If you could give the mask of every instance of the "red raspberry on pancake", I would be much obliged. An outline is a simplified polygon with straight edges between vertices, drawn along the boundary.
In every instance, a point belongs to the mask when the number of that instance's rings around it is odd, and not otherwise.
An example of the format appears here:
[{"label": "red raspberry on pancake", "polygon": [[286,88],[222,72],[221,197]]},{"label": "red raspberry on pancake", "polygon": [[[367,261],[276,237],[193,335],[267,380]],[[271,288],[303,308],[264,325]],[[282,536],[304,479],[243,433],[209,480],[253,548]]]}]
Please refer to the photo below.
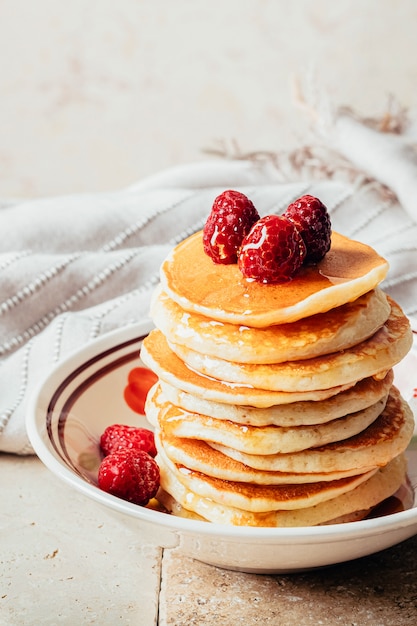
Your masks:
[{"label": "red raspberry on pancake", "polygon": [[216,264],[233,264],[237,262],[238,253],[244,237],[259,218],[258,211],[250,200],[242,193],[232,190],[227,190],[215,198],[211,211],[203,230],[203,245],[206,253]]},{"label": "red raspberry on pancake", "polygon": [[238,266],[245,277],[263,283],[281,283],[289,281],[297,272],[302,265],[306,252],[306,247],[303,240],[294,224],[283,216],[269,215],[257,221],[243,241],[238,260]]},{"label": "red raspberry on pancake", "polygon": [[331,242],[331,223],[327,208],[318,198],[310,195],[304,195],[289,205],[283,215],[294,223],[305,243],[307,250],[305,261],[306,264],[313,264],[318,262],[323,258],[330,248]]}]

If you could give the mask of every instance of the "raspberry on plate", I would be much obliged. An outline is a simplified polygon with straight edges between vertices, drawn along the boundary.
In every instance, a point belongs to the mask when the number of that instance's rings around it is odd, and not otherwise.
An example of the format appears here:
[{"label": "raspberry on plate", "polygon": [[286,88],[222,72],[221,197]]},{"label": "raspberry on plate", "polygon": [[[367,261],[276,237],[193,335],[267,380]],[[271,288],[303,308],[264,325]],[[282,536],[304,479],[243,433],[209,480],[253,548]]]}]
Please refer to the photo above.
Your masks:
[{"label": "raspberry on plate", "polygon": [[158,377],[150,370],[144,367],[135,367],[128,373],[128,383],[124,390],[124,400],[131,409],[137,413],[143,415],[145,414],[145,404],[147,395],[149,390],[157,380]]},{"label": "raspberry on plate", "polygon": [[253,225],[260,217],[257,210],[251,201],[242,193],[232,190],[227,190],[215,198],[211,211],[203,230],[203,242],[205,253],[217,264],[232,264],[237,262],[237,256],[244,237]]},{"label": "raspberry on plate", "polygon": [[125,449],[141,450],[146,452],[154,458],[157,453],[155,445],[154,436],[153,432],[149,429],[121,424],[114,424],[107,427],[100,437],[100,448],[105,456],[114,452]]},{"label": "raspberry on plate", "polygon": [[319,262],[325,255],[330,248],[331,242],[331,221],[326,206],[316,197],[309,195],[304,195],[289,205],[283,215],[294,223],[303,239],[306,245],[307,251],[305,263],[311,264]]},{"label": "raspberry on plate", "polygon": [[141,450],[120,450],[107,455],[101,462],[98,473],[98,487],[104,491],[123,499],[138,505],[145,506],[156,494],[158,490],[160,482],[160,473],[159,468],[155,460],[147,453]]},{"label": "raspberry on plate", "polygon": [[269,215],[257,221],[243,241],[238,260],[238,266],[245,277],[263,283],[279,283],[286,282],[292,278],[303,263],[306,251],[305,245],[297,229],[291,221],[282,216]]}]

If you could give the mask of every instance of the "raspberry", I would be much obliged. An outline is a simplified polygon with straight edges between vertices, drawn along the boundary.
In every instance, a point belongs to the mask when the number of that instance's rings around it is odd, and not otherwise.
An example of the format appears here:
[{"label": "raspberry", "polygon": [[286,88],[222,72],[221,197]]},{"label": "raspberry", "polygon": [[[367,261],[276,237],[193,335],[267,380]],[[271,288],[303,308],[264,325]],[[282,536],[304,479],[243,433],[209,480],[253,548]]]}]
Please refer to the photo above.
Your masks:
[{"label": "raspberry", "polygon": [[325,255],[330,248],[331,242],[331,221],[326,206],[316,197],[309,195],[304,195],[289,205],[283,215],[293,222],[301,235],[306,245],[307,251],[305,263],[311,264],[319,262]]},{"label": "raspberry", "polygon": [[100,448],[105,456],[114,452],[125,449],[136,450],[141,450],[146,452],[152,457],[156,456],[157,452],[155,445],[154,436],[153,432],[149,429],[119,424],[113,424],[105,429],[100,438]]},{"label": "raspberry", "polygon": [[264,283],[278,283],[285,282],[291,279],[302,265],[306,252],[305,245],[294,224],[283,216],[269,215],[257,221],[243,241],[238,261],[239,268],[245,277]]},{"label": "raspberry", "polygon": [[159,468],[155,460],[147,453],[141,450],[120,450],[110,454],[103,459],[100,465],[98,473],[98,484],[99,488],[106,492],[133,503],[144,506],[155,496],[158,490],[160,482],[160,473]]},{"label": "raspberry", "polygon": [[144,415],[145,411],[144,407],[148,391],[157,380],[158,377],[150,370],[144,367],[135,367],[129,372],[128,379],[128,383],[124,390],[124,400],[131,409],[137,413]]},{"label": "raspberry", "polygon": [[203,230],[203,243],[206,254],[217,264],[232,264],[237,262],[237,256],[243,239],[253,225],[259,218],[258,212],[251,201],[242,193],[232,190],[227,190],[215,198],[211,211]]}]

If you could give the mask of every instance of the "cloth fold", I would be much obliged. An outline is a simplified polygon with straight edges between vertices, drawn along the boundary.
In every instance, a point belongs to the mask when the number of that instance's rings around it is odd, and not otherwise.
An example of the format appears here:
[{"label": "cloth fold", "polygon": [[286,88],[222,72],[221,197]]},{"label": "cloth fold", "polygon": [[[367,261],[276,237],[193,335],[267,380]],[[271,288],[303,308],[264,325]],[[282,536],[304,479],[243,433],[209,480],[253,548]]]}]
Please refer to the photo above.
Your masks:
[{"label": "cloth fold", "polygon": [[[215,159],[167,170],[114,193],[82,194],[20,202],[3,200],[0,204],[0,370],[0,451],[21,454],[33,453],[25,429],[25,416],[31,395],[45,375],[70,353],[108,332],[148,317],[150,295],[159,278],[159,266],[173,245],[202,227],[215,196],[227,188],[239,189],[250,197],[262,215],[283,212],[289,203],[306,192],[320,197],[330,211],[334,229],[371,245],[390,262],[390,271],[384,287],[402,306],[417,331],[417,189],[417,160],[414,153],[401,150],[402,159],[395,177],[388,161],[397,161],[402,138],[371,130],[353,117],[343,116],[334,122],[328,155],[322,159],[323,168],[279,152],[278,159]],[[356,174],[347,180],[344,169],[331,168],[334,149],[352,166]],[[375,159],[383,150],[388,159]],[[362,140],[366,144],[368,158],[361,144]]]}]

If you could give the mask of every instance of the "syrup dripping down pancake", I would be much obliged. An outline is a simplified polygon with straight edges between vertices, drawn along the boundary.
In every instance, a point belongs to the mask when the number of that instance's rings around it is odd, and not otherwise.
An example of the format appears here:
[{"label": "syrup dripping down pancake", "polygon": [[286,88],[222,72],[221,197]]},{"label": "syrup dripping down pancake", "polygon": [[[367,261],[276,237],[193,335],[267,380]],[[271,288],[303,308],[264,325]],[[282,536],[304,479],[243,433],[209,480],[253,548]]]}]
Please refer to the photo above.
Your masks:
[{"label": "syrup dripping down pancake", "polygon": [[290,282],[282,284],[263,284],[245,279],[236,264],[218,266],[204,253],[201,231],[180,243],[163,263],[161,269],[161,283],[164,291],[186,311],[198,313],[214,320],[263,328],[276,324],[288,323],[326,311],[354,300],[375,288],[386,276],[389,264],[370,247],[333,232],[331,249],[317,265],[303,267]]},{"label": "syrup dripping down pancake", "polygon": [[372,336],[386,321],[389,316],[391,307],[384,292],[379,289],[373,290],[353,301],[324,313],[318,314],[292,323],[276,325],[261,329],[215,321],[201,315],[186,312],[160,289],[155,292],[151,308],[151,315],[155,324],[170,342],[181,345],[194,351],[230,361],[266,364],[295,360],[308,359],[351,347]]}]

